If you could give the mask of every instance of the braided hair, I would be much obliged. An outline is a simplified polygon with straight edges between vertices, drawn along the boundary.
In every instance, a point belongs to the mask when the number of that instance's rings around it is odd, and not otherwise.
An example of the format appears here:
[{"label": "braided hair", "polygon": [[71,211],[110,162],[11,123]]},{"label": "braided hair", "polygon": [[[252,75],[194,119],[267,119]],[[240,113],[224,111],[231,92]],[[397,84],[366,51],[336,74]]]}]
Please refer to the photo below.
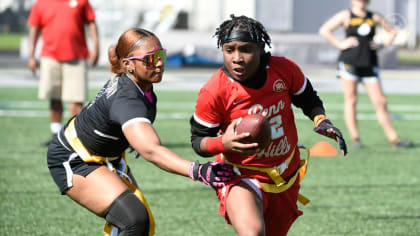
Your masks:
[{"label": "braided hair", "polygon": [[232,41],[231,35],[232,31],[238,31],[247,32],[251,40],[249,40],[263,46],[266,44],[271,48],[271,40],[264,26],[259,22],[251,18],[247,17],[243,15],[238,17],[234,16],[234,14],[230,14],[231,19],[225,21],[217,28],[215,33],[213,37],[216,36],[217,38],[217,47],[220,48],[224,43]]}]

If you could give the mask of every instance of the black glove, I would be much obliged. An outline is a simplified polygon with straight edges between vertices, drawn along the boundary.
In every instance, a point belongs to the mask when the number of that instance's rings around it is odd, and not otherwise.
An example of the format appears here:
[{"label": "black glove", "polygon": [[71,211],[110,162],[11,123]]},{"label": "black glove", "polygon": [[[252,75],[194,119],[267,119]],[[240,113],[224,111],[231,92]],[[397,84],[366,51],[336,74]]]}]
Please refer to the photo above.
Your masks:
[{"label": "black glove", "polygon": [[189,173],[189,177],[194,180],[198,180],[206,184],[216,188],[221,187],[231,180],[234,174],[232,169],[223,163],[211,161],[203,164],[200,164],[198,160],[190,164]]},{"label": "black glove", "polygon": [[345,141],[342,134],[339,129],[334,126],[328,119],[326,119],[322,121],[314,128],[314,131],[320,134],[333,139],[337,141],[342,152],[344,156],[345,155],[347,154],[347,149]]}]

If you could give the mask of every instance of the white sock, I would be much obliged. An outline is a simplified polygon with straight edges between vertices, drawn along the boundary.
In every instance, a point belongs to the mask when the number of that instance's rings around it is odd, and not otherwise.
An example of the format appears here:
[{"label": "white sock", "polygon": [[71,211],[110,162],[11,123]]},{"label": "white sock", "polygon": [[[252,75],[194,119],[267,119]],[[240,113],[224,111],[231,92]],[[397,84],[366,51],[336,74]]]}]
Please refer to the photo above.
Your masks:
[{"label": "white sock", "polygon": [[53,134],[57,134],[60,130],[62,128],[62,124],[59,122],[52,122],[51,124],[50,122],[50,127],[51,131]]}]

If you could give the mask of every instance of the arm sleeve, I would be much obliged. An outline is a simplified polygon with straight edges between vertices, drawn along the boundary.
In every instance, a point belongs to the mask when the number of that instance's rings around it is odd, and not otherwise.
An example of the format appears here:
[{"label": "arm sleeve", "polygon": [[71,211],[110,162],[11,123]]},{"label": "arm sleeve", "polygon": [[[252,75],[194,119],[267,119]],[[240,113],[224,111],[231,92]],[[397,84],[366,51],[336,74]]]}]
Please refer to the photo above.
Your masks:
[{"label": "arm sleeve", "polygon": [[219,111],[221,110],[217,104],[217,102],[211,94],[210,92],[204,89],[201,89],[198,96],[195,110],[194,115],[190,118],[191,134],[191,143],[194,150],[198,155],[205,157],[209,157],[209,155],[201,151],[200,145],[203,138],[208,137],[216,137],[220,129],[221,119],[221,115]]},{"label": "arm sleeve", "polygon": [[303,90],[303,91],[297,94],[295,94],[291,96],[292,102],[296,107],[301,108],[304,114],[311,119],[311,114],[312,110],[316,107],[321,107],[324,111],[323,103],[322,101],[317,94],[317,93],[313,88],[309,80],[306,77],[306,85]]},{"label": "arm sleeve", "polygon": [[291,60],[287,58],[287,64],[288,72],[291,78],[290,85],[290,89],[289,93],[291,97],[293,105],[301,109],[305,115],[311,119],[311,115],[312,111],[315,107],[319,107],[324,110],[323,104],[321,100],[318,96],[316,91],[314,90],[312,85],[308,78],[302,72],[298,65]]},{"label": "arm sleeve", "polygon": [[216,137],[219,131],[219,127],[209,128],[200,124],[194,120],[194,117],[191,117],[190,121],[191,131],[191,142],[193,150],[199,155],[203,157],[208,157],[213,156],[202,152],[200,146],[202,141],[204,137]]}]

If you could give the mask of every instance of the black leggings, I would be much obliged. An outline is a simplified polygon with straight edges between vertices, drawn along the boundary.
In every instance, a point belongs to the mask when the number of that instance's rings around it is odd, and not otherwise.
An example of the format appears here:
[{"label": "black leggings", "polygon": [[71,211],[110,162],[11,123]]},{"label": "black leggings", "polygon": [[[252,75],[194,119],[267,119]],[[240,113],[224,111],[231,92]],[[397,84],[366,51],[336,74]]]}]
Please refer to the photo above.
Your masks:
[{"label": "black leggings", "polygon": [[119,236],[147,236],[149,231],[149,216],[146,208],[142,202],[132,193],[128,190],[120,195],[111,205],[107,210],[105,214],[105,218],[108,222],[117,227],[120,231]]}]

